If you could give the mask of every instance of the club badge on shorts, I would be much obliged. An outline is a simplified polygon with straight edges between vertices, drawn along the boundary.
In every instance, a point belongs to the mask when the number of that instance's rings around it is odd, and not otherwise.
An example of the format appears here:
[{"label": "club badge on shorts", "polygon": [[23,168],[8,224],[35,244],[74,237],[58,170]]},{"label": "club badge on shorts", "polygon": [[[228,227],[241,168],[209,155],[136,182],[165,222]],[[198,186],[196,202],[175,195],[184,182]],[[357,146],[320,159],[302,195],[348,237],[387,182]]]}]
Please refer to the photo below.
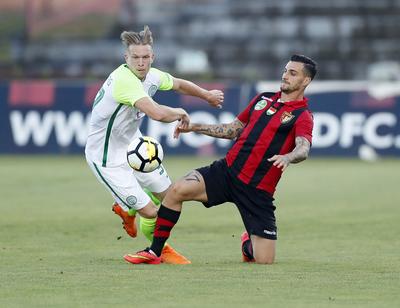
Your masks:
[{"label": "club badge on shorts", "polygon": [[283,112],[280,119],[282,124],[285,124],[291,121],[295,116],[290,112],[284,111],[286,112]]},{"label": "club badge on shorts", "polygon": [[128,205],[133,206],[137,203],[137,198],[135,196],[131,195],[126,198],[126,203],[127,201]]}]

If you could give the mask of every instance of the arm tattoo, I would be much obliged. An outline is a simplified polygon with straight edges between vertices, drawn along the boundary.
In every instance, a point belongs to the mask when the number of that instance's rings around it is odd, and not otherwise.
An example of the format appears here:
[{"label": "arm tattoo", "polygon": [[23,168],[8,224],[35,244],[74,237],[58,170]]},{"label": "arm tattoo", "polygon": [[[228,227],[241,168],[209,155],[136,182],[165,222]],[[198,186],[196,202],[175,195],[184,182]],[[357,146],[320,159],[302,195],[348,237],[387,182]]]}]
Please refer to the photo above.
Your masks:
[{"label": "arm tattoo", "polygon": [[310,143],[306,138],[302,137],[296,137],[295,142],[296,145],[293,151],[287,154],[288,157],[291,163],[298,163],[306,159],[307,159],[310,148]]},{"label": "arm tattoo", "polygon": [[193,124],[193,126],[192,131],[213,137],[219,138],[232,139],[236,138],[244,127],[244,125],[240,120],[236,119],[234,121],[228,124],[217,124],[213,125],[205,124]]},{"label": "arm tattoo", "polygon": [[195,171],[192,171],[184,177],[185,181],[195,181],[200,182],[200,179],[198,174],[197,174],[198,172],[194,170]]}]

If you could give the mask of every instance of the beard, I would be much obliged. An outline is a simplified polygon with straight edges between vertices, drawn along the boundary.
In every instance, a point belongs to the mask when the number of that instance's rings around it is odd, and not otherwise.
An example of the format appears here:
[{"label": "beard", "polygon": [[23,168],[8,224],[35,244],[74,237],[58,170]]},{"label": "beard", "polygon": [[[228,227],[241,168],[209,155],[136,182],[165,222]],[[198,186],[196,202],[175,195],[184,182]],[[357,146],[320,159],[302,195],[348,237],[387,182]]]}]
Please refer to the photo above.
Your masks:
[{"label": "beard", "polygon": [[299,90],[300,88],[301,87],[297,84],[298,85],[293,85],[286,83],[281,83],[280,88],[281,92],[287,94],[289,94]]},{"label": "beard", "polygon": [[292,89],[291,89],[290,85],[286,83],[281,83],[280,89],[282,93],[288,94],[292,92],[294,90]]}]

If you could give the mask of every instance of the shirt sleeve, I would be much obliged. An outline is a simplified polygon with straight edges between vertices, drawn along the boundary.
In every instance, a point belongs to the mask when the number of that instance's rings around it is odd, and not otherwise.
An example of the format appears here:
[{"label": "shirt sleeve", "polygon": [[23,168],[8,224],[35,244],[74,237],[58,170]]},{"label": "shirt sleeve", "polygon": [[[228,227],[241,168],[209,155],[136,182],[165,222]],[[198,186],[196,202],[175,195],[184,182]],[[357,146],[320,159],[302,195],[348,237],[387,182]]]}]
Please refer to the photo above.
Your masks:
[{"label": "shirt sleeve", "polygon": [[113,98],[119,103],[134,106],[136,102],[140,99],[144,97],[149,97],[147,93],[145,92],[142,84],[139,79],[135,76],[128,70],[122,70],[119,74],[115,76],[115,79],[113,89]]},{"label": "shirt sleeve", "polygon": [[250,114],[250,112],[256,102],[257,102],[260,95],[256,95],[250,102],[249,104],[237,117],[242,123],[247,124],[249,120]]},{"label": "shirt sleeve", "polygon": [[173,76],[168,73],[167,73],[155,68],[150,68],[159,76],[160,82],[160,84],[158,89],[161,90],[165,91],[170,90],[173,88]]},{"label": "shirt sleeve", "polygon": [[312,145],[312,139],[313,121],[313,117],[311,112],[307,110],[301,114],[299,118],[296,122],[295,129],[295,135],[296,137],[300,136],[306,138]]}]

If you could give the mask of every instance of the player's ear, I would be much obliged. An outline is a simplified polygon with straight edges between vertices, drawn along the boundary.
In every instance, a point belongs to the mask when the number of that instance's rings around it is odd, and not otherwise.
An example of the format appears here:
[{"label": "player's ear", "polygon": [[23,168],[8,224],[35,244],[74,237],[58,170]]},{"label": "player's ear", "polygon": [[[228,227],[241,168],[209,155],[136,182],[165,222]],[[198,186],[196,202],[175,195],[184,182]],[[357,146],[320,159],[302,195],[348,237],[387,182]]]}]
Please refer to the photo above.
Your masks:
[{"label": "player's ear", "polygon": [[153,54],[152,52],[151,59],[150,63],[152,64],[155,58],[154,52]]},{"label": "player's ear", "polygon": [[307,75],[303,81],[303,86],[306,87],[311,83],[311,77],[308,76]]},{"label": "player's ear", "polygon": [[124,58],[127,63],[128,57],[128,55],[126,51],[124,54]]}]

